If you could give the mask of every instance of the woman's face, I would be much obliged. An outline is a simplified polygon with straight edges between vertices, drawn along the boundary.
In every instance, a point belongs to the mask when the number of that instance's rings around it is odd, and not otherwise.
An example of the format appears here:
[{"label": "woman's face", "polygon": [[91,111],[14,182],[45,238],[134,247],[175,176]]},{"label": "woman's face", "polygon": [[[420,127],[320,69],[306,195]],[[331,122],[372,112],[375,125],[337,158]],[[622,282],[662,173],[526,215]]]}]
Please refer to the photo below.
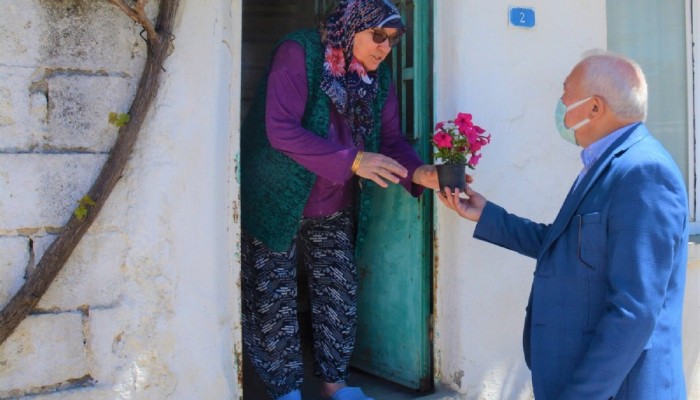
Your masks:
[{"label": "woman's face", "polygon": [[[386,58],[391,51],[391,42],[393,42],[398,34],[397,28],[371,28],[366,30],[356,33],[354,37],[353,52],[354,57],[369,71],[374,71],[378,68],[380,63]],[[380,43],[376,43],[374,39],[375,35],[378,40],[385,36],[387,38]]]}]

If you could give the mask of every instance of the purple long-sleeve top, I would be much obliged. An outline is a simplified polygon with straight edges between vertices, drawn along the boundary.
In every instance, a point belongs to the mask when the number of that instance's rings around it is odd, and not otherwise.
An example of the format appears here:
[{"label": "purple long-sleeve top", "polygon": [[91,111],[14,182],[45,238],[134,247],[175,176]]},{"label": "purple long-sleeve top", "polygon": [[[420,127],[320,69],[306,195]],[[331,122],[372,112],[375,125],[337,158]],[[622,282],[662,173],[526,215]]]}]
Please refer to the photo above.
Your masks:
[{"label": "purple long-sleeve top", "polygon": [[[280,45],[274,56],[268,80],[266,107],[266,118],[267,134],[272,147],[282,152],[315,174],[316,178],[303,212],[304,217],[317,217],[330,215],[352,205],[353,199],[353,176],[351,166],[357,154],[364,147],[357,148],[353,142],[351,129],[344,116],[331,105],[330,118],[327,138],[323,138],[305,129],[301,124],[308,95],[308,84],[305,61],[305,51],[301,45],[293,41],[286,41]],[[423,163],[410,145],[404,138],[401,131],[397,97],[394,85],[389,88],[387,99],[381,111],[381,130],[380,153],[392,158],[404,166],[408,171],[407,177],[400,180],[400,184],[414,196],[420,195],[424,187],[412,183],[411,178],[415,170]]]}]

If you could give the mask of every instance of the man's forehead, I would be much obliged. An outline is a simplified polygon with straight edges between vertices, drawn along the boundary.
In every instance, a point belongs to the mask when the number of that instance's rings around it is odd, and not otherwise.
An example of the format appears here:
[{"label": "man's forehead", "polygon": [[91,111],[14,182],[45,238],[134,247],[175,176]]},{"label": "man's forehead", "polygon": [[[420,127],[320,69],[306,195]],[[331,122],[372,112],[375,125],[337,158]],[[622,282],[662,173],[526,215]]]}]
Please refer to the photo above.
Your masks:
[{"label": "man's forehead", "polygon": [[577,65],[564,80],[563,85],[564,89],[570,88],[575,85],[579,76],[581,72],[581,70],[580,65]]},{"label": "man's forehead", "polygon": [[563,86],[564,90],[569,89],[570,89],[572,85],[571,78],[571,74],[564,79]]}]

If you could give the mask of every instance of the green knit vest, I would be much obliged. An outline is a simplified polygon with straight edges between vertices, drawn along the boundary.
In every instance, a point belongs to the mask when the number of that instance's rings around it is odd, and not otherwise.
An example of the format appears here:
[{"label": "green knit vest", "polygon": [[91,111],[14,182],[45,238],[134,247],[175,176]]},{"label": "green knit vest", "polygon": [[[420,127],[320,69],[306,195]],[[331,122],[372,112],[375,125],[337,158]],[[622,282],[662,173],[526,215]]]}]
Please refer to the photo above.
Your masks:
[{"label": "green knit vest", "polygon": [[[316,176],[287,156],[271,147],[266,133],[265,114],[267,72],[260,83],[256,97],[241,127],[241,220],[243,230],[260,240],[272,250],[278,252],[288,250],[298,229],[302,213]],[[317,30],[301,30],[286,36],[277,46],[287,40],[297,41],[304,49],[308,83],[308,96],[302,123],[303,127],[321,137],[327,137],[331,103],[329,98],[320,88],[324,58],[324,50]],[[378,93],[373,103],[374,121],[374,130],[365,142],[365,151],[378,152],[380,139],[381,113],[391,81],[389,68],[382,63],[378,70]],[[368,223],[371,219],[372,194],[375,184],[368,180],[363,180],[356,212],[357,222],[356,252],[362,248]]]}]

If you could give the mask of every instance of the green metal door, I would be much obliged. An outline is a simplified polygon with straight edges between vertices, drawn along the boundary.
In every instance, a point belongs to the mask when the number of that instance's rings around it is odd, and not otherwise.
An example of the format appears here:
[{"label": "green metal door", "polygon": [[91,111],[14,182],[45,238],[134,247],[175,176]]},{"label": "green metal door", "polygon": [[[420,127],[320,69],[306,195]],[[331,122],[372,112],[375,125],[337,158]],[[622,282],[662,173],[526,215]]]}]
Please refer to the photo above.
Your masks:
[{"label": "green metal door", "polygon": [[[427,390],[432,384],[430,335],[432,242],[432,195],[429,191],[418,199],[411,197],[402,187],[394,186],[385,190],[375,189],[373,220],[362,254],[357,260],[359,277],[358,310],[358,334],[352,365],[370,373],[414,389]],[[429,140],[432,122],[430,95],[430,0],[394,1],[401,9],[408,31],[392,54],[393,75],[401,102],[402,126],[408,139],[426,162],[431,159]]]}]

